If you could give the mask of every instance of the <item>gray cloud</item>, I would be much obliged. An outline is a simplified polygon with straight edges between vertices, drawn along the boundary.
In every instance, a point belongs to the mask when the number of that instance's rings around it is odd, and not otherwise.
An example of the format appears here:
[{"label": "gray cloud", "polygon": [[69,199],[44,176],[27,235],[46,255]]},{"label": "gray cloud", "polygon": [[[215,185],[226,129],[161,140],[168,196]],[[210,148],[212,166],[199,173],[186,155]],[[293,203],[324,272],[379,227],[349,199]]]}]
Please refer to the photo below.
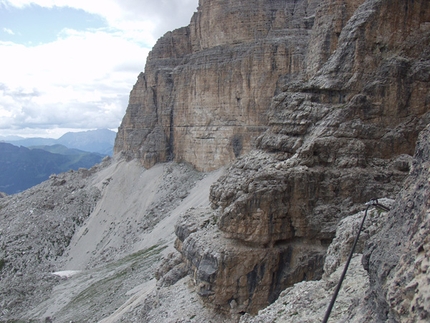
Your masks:
[{"label": "gray cloud", "polygon": [[121,6],[127,13],[130,19],[135,20],[145,20],[149,19],[157,23],[154,37],[158,38],[168,31],[188,25],[193,13],[197,10],[198,4],[198,0],[120,0],[116,0],[119,6]]},{"label": "gray cloud", "polygon": [[38,90],[34,88],[30,91],[19,88],[14,90],[11,90],[6,84],[2,83],[0,83],[0,91],[2,91],[2,95],[4,96],[8,96],[12,97],[16,99],[25,99],[23,100],[29,99],[40,96],[41,94]]},{"label": "gray cloud", "polygon": [[[4,130],[33,128],[44,129],[67,128],[85,129],[104,128],[117,128],[124,112],[122,107],[127,106],[128,94],[113,96],[102,96],[99,101],[89,102],[80,102],[76,100],[46,104],[42,106],[31,100],[30,94],[11,91],[6,94],[4,91],[5,87],[4,84],[0,84],[0,89],[4,90],[2,96],[0,92],[0,106],[3,100],[8,98],[14,101],[13,114],[7,116],[3,116],[0,121],[0,136]],[[117,109],[111,109],[114,105]]]}]

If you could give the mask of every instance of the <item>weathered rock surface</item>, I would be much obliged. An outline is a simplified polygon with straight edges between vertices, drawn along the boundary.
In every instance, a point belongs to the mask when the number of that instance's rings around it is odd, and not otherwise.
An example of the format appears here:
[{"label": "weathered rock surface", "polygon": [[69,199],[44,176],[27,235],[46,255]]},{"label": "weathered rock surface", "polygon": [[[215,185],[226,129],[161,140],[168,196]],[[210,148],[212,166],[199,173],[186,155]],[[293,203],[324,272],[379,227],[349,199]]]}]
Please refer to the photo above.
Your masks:
[{"label": "weathered rock surface", "polygon": [[[303,282],[298,283],[284,290],[275,302],[254,316],[247,314],[240,318],[240,323],[261,323],[265,322],[290,323],[318,323],[322,321],[344,266],[340,266],[327,278],[322,280]],[[368,274],[363,268],[361,264],[361,254],[355,254],[353,257],[334,308],[330,316],[329,322],[351,322],[346,319],[350,312],[350,308],[359,303],[360,299],[364,297],[369,284]]]},{"label": "weathered rock surface", "polygon": [[[184,217],[176,229],[178,240],[176,246],[205,303],[225,313],[254,313],[276,299],[283,289],[305,279],[321,279],[325,255],[339,222],[344,218],[359,211],[365,202],[375,197],[395,198],[408,174],[418,134],[429,123],[430,9],[427,1],[381,1],[377,0],[347,1],[328,0],[319,2],[320,6],[303,1],[289,8],[290,2],[281,12],[276,1],[266,5],[274,6],[271,21],[277,27],[280,19],[282,28],[265,29],[260,2],[249,2],[253,7],[243,7],[243,2],[220,6],[217,1],[202,2],[188,29],[181,29],[172,46],[167,35],[159,42],[160,54],[155,49],[146,66],[157,67],[156,56],[165,61],[184,59],[172,69],[162,70],[172,79],[158,78],[168,85],[151,89],[168,89],[175,94],[170,122],[163,122],[166,147],[164,156],[188,161],[201,169],[216,167],[234,159],[232,153],[238,158],[212,187],[210,197],[215,214]],[[298,64],[283,71],[277,82],[276,93],[264,118],[256,119],[252,113],[245,122],[236,109],[247,100],[257,102],[246,86],[237,86],[248,80],[249,89],[260,83],[244,70],[242,51],[248,45],[264,44],[264,48],[270,48],[275,30],[277,42],[288,39],[286,31],[303,34]],[[236,121],[268,128],[255,139],[256,150],[244,155],[251,147],[243,149],[244,132],[240,137],[225,136],[225,125],[237,127]],[[325,267],[326,276],[330,275],[343,260],[349,242],[342,247],[335,241],[342,256],[333,258],[330,250]],[[264,59],[251,61],[258,69],[258,75],[264,75]],[[213,148],[230,137],[231,151]],[[125,153],[142,159],[148,167],[152,162],[131,150]],[[191,93],[182,97],[179,90],[185,84]],[[209,120],[203,136],[197,126]],[[194,138],[206,139],[204,147]],[[247,21],[251,16],[254,21],[250,28]],[[238,22],[236,28],[230,28],[233,20]],[[373,234],[374,230],[370,228],[363,235]],[[293,18],[286,18],[290,8]],[[226,80],[225,84],[219,86],[219,80]],[[241,69],[233,65],[240,61]],[[226,65],[230,74],[223,73]],[[235,76],[238,70],[242,78]],[[258,95],[267,102],[266,96]]]},{"label": "weathered rock surface", "polygon": [[371,320],[403,322],[423,322],[429,320],[430,316],[430,270],[430,212],[430,127],[428,126],[422,133],[419,139],[415,157],[410,174],[401,193],[394,204],[383,230],[369,241],[366,246],[363,264],[369,272],[371,286],[368,292],[367,298],[362,310]]},{"label": "weathered rock surface", "polygon": [[[397,192],[408,168],[398,157],[412,154],[418,133],[429,121],[428,91],[416,92],[416,88],[422,88],[429,80],[422,77],[428,67],[428,41],[425,48],[420,48],[423,43],[400,43],[384,55],[370,55],[365,63],[355,57],[355,51],[366,53],[369,46],[375,46],[373,25],[377,23],[387,24],[381,30],[397,28],[391,25],[398,20],[386,19],[389,12],[397,16],[400,8],[377,1],[366,1],[357,11],[343,29],[336,52],[314,77],[304,81],[286,85],[286,90],[274,98],[269,114],[269,130],[258,138],[258,146],[262,151],[235,163],[228,172],[212,190],[211,196],[214,206],[223,208],[219,227],[232,236],[246,240],[259,239],[263,242],[273,242],[297,236],[316,236],[324,239],[324,232],[334,233],[329,224],[336,224],[342,215],[342,206],[347,198],[353,204],[364,202],[374,196],[389,196]],[[427,40],[428,29],[399,29],[406,39],[422,38]],[[256,228],[249,223],[254,217],[260,222],[263,234],[247,238],[251,233],[242,232],[243,228]],[[416,24],[422,14],[421,6],[416,2],[415,18],[407,16],[403,25]],[[369,39],[360,39],[357,34],[368,29]],[[392,95],[402,98],[410,98],[407,102],[393,99]],[[384,92],[375,91],[374,86],[385,88]],[[353,43],[351,39],[358,39],[359,44]],[[391,41],[387,37],[378,42]],[[388,11],[383,18],[379,14]]]},{"label": "weathered rock surface", "polygon": [[[243,314],[242,321],[321,322],[362,213],[364,203],[377,196],[395,200],[388,215],[376,213],[368,218],[358,250],[365,257],[355,256],[332,319],[342,322],[411,322],[429,320],[429,199],[430,43],[430,3],[426,0],[402,0],[240,1],[202,0],[189,26],[166,34],[155,46],[130,96],[130,103],[116,139],[115,151],[148,167],[166,160],[185,161],[204,171],[235,161],[220,178],[220,172],[205,177],[187,166],[168,162],[145,170],[136,162],[113,164],[94,173],[88,170],[54,177],[36,189],[0,200],[0,266],[1,320],[44,319],[114,322],[237,322]],[[57,269],[79,269],[83,272],[66,280],[45,273]],[[172,254],[174,222],[181,217],[175,228],[177,239],[175,245],[180,254]],[[37,222],[27,204],[37,200]],[[166,260],[160,263],[161,251],[165,248]],[[47,225],[32,225],[47,218]],[[151,279],[153,270],[159,282]]]},{"label": "weathered rock surface", "polygon": [[227,164],[254,148],[254,138],[265,130],[267,125],[266,111],[280,76],[297,74],[302,70],[310,31],[313,23],[315,8],[320,1],[316,0],[302,1],[265,1],[261,0],[245,1],[200,1],[198,10],[192,18],[189,26],[168,33],[158,41],[148,57],[144,73],[140,75],[130,95],[129,106],[119,129],[115,145],[115,153],[122,152],[130,158],[139,158],[147,168],[158,162],[169,160],[185,161],[191,163],[199,170],[211,170]]},{"label": "weathered rock surface", "polygon": [[[330,316],[329,322],[424,322],[428,321],[428,312],[430,308],[428,301],[430,288],[428,280],[430,255],[428,251],[429,229],[429,180],[430,126],[422,132],[416,151],[412,169],[403,188],[394,201],[381,199],[380,203],[391,208],[390,212],[384,212],[371,208],[369,213],[349,268]],[[246,314],[240,319],[240,323],[275,322],[321,322],[333,294],[363,216],[363,212],[342,219],[337,228],[336,235],[328,250],[324,266],[324,278],[316,281],[298,283],[282,292],[275,302],[254,316]]]},{"label": "weathered rock surface", "polygon": [[[352,248],[365,212],[365,211],[360,212],[360,213],[347,217],[340,221],[337,228],[335,237],[327,250],[324,265],[324,277],[330,276],[340,265],[342,263],[346,262]],[[359,239],[355,248],[356,253],[362,254],[364,249],[365,243],[379,232],[387,220],[387,213],[371,206],[368,211]],[[390,199],[379,199],[378,203],[390,209],[394,201]]]},{"label": "weathered rock surface", "polygon": [[[304,66],[302,73],[279,80],[278,93],[273,99],[268,112],[268,129],[256,139],[257,150],[239,158],[211,188],[210,199],[218,214],[217,226],[221,232],[210,237],[217,243],[202,243],[209,234],[194,233],[184,240],[181,252],[193,268],[198,285],[208,291],[210,302],[224,309],[233,298],[239,311],[255,311],[274,300],[282,289],[305,278],[319,279],[326,249],[333,238],[337,225],[341,219],[360,210],[364,202],[376,197],[394,198],[399,191],[410,168],[410,162],[419,133],[430,121],[429,89],[430,43],[430,7],[427,1],[367,1],[324,1],[317,10]],[[292,266],[281,282],[277,281],[276,266],[277,256],[297,247],[301,248],[301,258],[317,254],[319,261],[309,261],[308,266],[315,269],[314,273],[301,269],[301,264],[287,258],[279,262]],[[244,279],[225,283],[225,277],[232,278],[254,274],[256,278],[252,285]],[[198,275],[201,260],[210,270],[209,274]],[[226,254],[231,251],[235,257],[214,256],[221,250]],[[260,272],[262,267],[273,275],[268,280]],[[247,293],[240,292],[241,286],[251,286]],[[274,282],[281,289],[272,295]],[[320,30],[317,26],[328,25],[327,30]],[[234,285],[235,293],[225,287]],[[247,253],[245,269],[245,260],[239,256]],[[270,256],[263,259],[264,250]],[[250,252],[250,247],[261,252]],[[306,275],[295,275],[295,270]],[[259,288],[267,293],[258,293]],[[205,261],[206,255],[212,255]]]},{"label": "weathered rock surface", "polygon": [[19,318],[22,312],[47,298],[53,286],[61,280],[50,273],[58,269],[55,263],[59,261],[65,253],[77,229],[89,216],[100,198],[100,189],[88,184],[88,177],[94,174],[100,167],[105,167],[111,160],[105,160],[104,165],[95,167],[89,170],[84,169],[57,175],[51,175],[49,180],[22,193],[1,198],[0,211],[0,321],[9,318]]},{"label": "weathered rock surface", "polygon": [[[176,233],[179,238],[176,243],[176,247],[182,254],[189,270],[196,283],[197,293],[203,297],[207,306],[217,309],[224,313],[237,313],[251,312],[255,313],[257,309],[267,306],[271,302],[275,300],[284,287],[298,280],[319,278],[322,274],[322,265],[325,248],[316,248],[304,242],[294,244],[280,245],[276,248],[264,248],[257,245],[247,245],[235,240],[225,239],[219,231],[214,228],[216,219],[213,215],[205,216],[201,213],[186,214],[176,226]],[[206,214],[211,214],[210,210],[206,210]]]}]

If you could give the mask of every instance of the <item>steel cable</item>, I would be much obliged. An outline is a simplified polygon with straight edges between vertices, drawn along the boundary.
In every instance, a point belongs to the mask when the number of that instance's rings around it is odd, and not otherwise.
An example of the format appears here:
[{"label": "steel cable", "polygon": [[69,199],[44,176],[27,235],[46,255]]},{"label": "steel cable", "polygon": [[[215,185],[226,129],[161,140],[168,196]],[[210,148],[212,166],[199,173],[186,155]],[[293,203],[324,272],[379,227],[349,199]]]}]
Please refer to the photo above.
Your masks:
[{"label": "steel cable", "polygon": [[326,311],[325,316],[322,323],[327,323],[338,294],[340,290],[342,283],[344,279],[351,260],[356,246],[358,242],[360,234],[364,225],[365,220],[367,216],[368,209],[372,206],[377,207],[384,211],[388,211],[390,209],[380,204],[377,199],[373,199],[366,203],[367,206],[358,232],[350,253],[340,278],[333,295],[330,303]]}]

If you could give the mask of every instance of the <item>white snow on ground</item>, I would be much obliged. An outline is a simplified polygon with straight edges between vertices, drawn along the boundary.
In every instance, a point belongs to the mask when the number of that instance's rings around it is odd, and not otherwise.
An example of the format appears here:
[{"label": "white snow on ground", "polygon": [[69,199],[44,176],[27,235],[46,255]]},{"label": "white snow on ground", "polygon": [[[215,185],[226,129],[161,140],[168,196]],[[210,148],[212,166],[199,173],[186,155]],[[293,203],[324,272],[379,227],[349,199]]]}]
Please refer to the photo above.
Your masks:
[{"label": "white snow on ground", "polygon": [[66,271],[60,271],[54,272],[51,274],[64,278],[69,278],[82,271],[72,270],[64,270]]}]

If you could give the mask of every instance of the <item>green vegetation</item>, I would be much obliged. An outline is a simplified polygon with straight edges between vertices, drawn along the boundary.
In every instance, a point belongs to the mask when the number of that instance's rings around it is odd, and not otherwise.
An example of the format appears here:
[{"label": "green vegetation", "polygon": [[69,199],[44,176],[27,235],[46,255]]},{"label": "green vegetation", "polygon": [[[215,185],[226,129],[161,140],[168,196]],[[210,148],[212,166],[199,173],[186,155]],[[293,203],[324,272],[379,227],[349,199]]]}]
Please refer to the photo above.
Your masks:
[{"label": "green vegetation", "polygon": [[19,147],[6,143],[0,142],[0,190],[8,194],[15,194],[47,180],[51,174],[56,174],[66,172],[72,169],[77,170],[80,168],[89,168],[98,163],[100,163],[104,156],[96,153],[90,153],[74,149],[69,149],[62,145],[46,146],[42,146],[34,148]]}]

